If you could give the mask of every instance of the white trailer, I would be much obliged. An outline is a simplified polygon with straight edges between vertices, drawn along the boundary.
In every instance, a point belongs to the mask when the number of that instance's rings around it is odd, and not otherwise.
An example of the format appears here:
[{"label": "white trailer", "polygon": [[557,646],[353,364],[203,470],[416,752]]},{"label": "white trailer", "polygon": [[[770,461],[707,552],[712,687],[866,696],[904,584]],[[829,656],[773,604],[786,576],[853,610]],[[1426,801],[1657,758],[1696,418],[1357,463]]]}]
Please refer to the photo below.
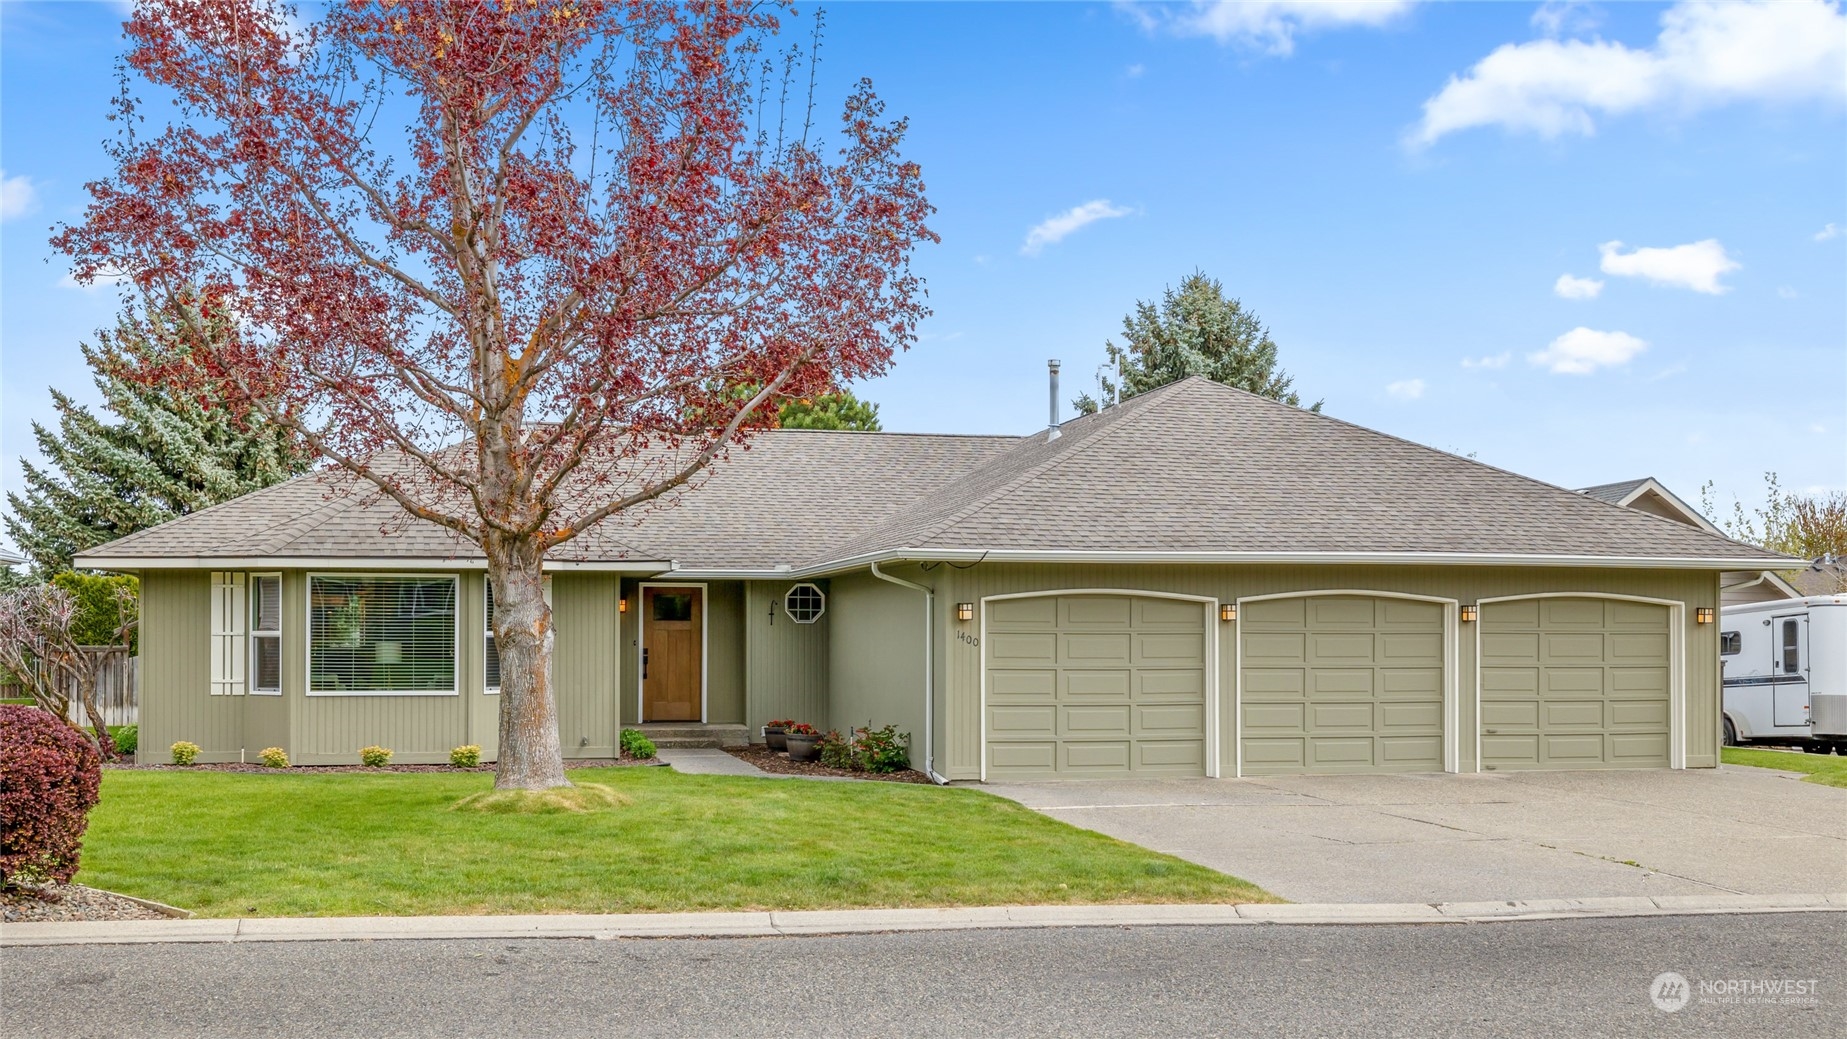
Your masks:
[{"label": "white trailer", "polygon": [[1725,743],[1731,745],[1753,741],[1798,744],[1811,751],[1847,754],[1847,593],[1728,606],[1721,612],[1720,641]]}]

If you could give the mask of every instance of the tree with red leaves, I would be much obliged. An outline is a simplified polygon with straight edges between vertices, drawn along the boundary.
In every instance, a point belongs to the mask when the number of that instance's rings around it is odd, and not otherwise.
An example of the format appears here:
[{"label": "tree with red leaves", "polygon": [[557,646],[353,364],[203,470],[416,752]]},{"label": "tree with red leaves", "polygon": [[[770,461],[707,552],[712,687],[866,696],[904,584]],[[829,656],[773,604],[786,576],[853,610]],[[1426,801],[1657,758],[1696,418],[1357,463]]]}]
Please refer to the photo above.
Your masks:
[{"label": "tree with red leaves", "polygon": [[777,405],[883,372],[928,312],[909,257],[931,234],[920,170],[898,154],[905,121],[890,120],[864,80],[846,98],[837,148],[814,139],[812,45],[772,54],[781,12],[756,4],[531,0],[338,3],[312,25],[270,0],[142,0],[126,24],[126,69],[175,100],[173,120],[147,136],[143,102],[123,88],[111,178],[93,183],[85,219],[54,237],[81,281],[125,275],[140,294],[177,316],[167,349],[141,376],[219,402],[239,418],[288,426],[321,458],[406,512],[481,547],[494,596],[502,678],[498,788],[566,786],[549,668],[552,632],[540,574],[547,554],[612,518],[657,504],[775,419]]}]

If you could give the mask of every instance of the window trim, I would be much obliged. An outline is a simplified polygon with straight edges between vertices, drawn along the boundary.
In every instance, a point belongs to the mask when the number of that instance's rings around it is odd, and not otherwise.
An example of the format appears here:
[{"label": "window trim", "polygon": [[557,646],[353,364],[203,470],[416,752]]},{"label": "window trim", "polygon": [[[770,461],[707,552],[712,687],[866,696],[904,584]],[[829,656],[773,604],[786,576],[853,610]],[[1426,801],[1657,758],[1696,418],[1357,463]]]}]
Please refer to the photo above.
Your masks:
[{"label": "window trim", "polygon": [[[247,636],[249,641],[247,690],[250,695],[282,696],[284,692],[283,620],[284,586],[283,574],[278,571],[246,573],[246,596],[250,613]],[[275,638],[277,645],[277,686],[273,689],[260,687],[258,680],[258,656],[256,647],[258,638]],[[259,597],[256,591],[261,579],[274,578],[277,584],[277,626],[273,629],[261,629],[257,627],[259,608]]]},{"label": "window trim", "polygon": [[[460,651],[462,618],[460,576],[456,573],[357,571],[312,571],[305,574],[303,585],[303,659],[306,678],[304,694],[311,697],[365,697],[369,696],[410,697],[456,696],[460,693],[462,659]],[[395,578],[427,581],[447,578],[455,593],[452,622],[452,684],[448,690],[314,690],[313,685],[313,624],[312,599],[315,578],[347,580],[370,578]]]},{"label": "window trim", "polygon": [[498,682],[491,685],[487,683],[487,648],[494,640],[494,635],[490,605],[492,594],[490,578],[484,573],[481,578],[483,593],[482,603],[483,609],[482,617],[484,630],[482,648],[483,695],[499,695],[501,690]]},{"label": "window trim", "polygon": [[[787,589],[782,597],[782,607],[785,614],[794,624],[814,624],[824,617],[827,611],[827,594],[814,582],[798,582]],[[796,616],[790,608],[789,601],[796,591],[804,588],[811,590],[819,600],[819,607],[812,617],[805,619]]]}]

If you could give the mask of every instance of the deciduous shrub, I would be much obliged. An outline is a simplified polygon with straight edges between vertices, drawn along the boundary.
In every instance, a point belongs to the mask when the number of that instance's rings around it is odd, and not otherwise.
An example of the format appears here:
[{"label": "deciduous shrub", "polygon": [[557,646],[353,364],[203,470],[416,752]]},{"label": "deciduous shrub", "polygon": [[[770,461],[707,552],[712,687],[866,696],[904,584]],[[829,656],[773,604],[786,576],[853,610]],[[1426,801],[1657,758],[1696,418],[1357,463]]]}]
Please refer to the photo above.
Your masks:
[{"label": "deciduous shrub", "polygon": [[278,769],[288,768],[290,764],[288,756],[285,750],[279,747],[270,747],[262,750],[259,755],[261,761],[266,767]]},{"label": "deciduous shrub", "polygon": [[460,768],[471,768],[478,767],[481,761],[481,746],[471,744],[455,747],[450,754],[450,762],[452,766]]},{"label": "deciduous shrub", "polygon": [[620,751],[622,755],[639,759],[653,759],[657,753],[656,745],[641,731],[633,729],[625,729],[620,732],[619,741]]},{"label": "deciduous shrub", "polygon": [[878,729],[863,728],[855,731],[855,748],[858,767],[870,772],[888,773],[910,768],[909,759],[910,733],[897,733],[894,724]]},{"label": "deciduous shrub", "polygon": [[170,748],[172,764],[183,766],[191,766],[202,749],[197,744],[189,741],[182,740],[174,742]]},{"label": "deciduous shrub", "polygon": [[115,750],[120,755],[131,755],[137,752],[138,746],[138,725],[129,725],[110,727],[109,731],[113,739]]},{"label": "deciduous shrub", "polygon": [[369,767],[380,768],[387,766],[390,762],[393,753],[390,749],[375,745],[361,748],[359,752],[363,764]]},{"label": "deciduous shrub", "polygon": [[87,812],[99,801],[101,758],[96,748],[81,734],[49,712],[33,707],[0,705],[0,886],[9,886],[19,879],[69,881],[78,869],[82,836],[87,825]]},{"label": "deciduous shrub", "polygon": [[828,730],[818,748],[820,764],[829,767],[844,769],[852,769],[855,764],[852,742],[847,739],[837,730]]}]

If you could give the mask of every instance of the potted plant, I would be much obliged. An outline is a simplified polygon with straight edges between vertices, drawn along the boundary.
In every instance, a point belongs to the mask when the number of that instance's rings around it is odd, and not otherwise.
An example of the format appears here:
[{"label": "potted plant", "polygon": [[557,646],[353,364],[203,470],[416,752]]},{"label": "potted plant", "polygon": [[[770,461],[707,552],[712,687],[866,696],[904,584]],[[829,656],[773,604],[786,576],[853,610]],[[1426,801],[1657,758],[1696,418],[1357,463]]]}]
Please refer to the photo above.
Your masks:
[{"label": "potted plant", "polygon": [[785,726],[784,737],[789,757],[793,761],[815,761],[818,757],[818,747],[823,737],[815,727],[806,723],[791,723]]},{"label": "potted plant", "polygon": [[772,751],[786,751],[785,733],[788,727],[797,723],[790,720],[772,720],[766,724],[763,731],[768,748]]}]

